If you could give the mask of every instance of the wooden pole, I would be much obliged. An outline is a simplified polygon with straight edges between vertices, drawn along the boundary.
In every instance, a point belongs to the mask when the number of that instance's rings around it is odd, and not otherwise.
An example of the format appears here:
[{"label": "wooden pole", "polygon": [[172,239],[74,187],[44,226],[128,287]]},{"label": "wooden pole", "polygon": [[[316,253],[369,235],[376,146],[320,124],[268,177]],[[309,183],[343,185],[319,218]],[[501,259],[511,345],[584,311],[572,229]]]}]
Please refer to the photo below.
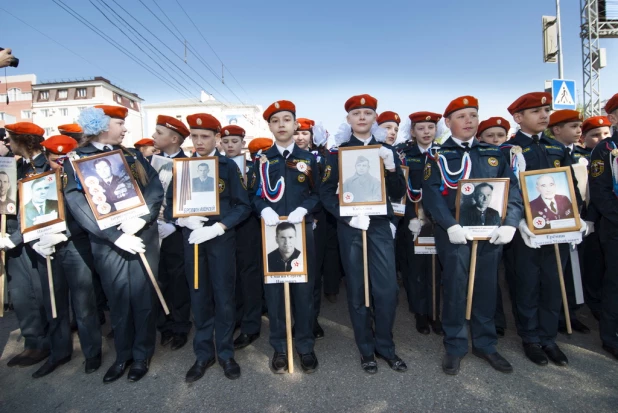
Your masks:
[{"label": "wooden pole", "polygon": [[199,264],[199,244],[195,243],[197,244],[194,244],[194,289],[196,290],[198,289],[198,285],[199,271],[198,272]]},{"label": "wooden pole", "polygon": [[163,297],[161,291],[155,278],[151,268],[144,253],[139,253],[141,260],[145,267],[152,284],[156,292],[166,315],[169,315],[169,310]]},{"label": "wooden pole", "polygon": [[[3,249],[0,253],[1,258],[0,279],[0,317],[3,317],[4,313],[4,307],[5,287],[6,281],[5,272],[5,252]],[[4,238],[6,231],[6,215],[2,214],[0,218],[0,237]]]},{"label": "wooden pole", "polygon": [[474,240],[472,243],[471,256],[470,268],[469,272],[468,291],[466,313],[466,320],[470,320],[471,316],[474,287],[475,278],[476,264],[477,255],[478,241]]},{"label": "wooden pole", "polygon": [[432,254],[432,308],[432,317],[433,321],[436,321],[436,288],[436,261],[435,254]]},{"label": "wooden pole", "polygon": [[293,353],[292,338],[291,315],[290,294],[289,283],[285,282],[284,285],[285,314],[286,326],[287,355],[288,359],[288,373],[294,373],[294,362]]},{"label": "wooden pole", "polygon": [[569,310],[567,297],[566,292],[564,279],[562,266],[559,248],[558,244],[554,244],[559,278],[561,292],[567,330],[568,335],[572,334],[572,331]]},{"label": "wooden pole", "polygon": [[46,259],[47,265],[48,279],[50,294],[50,301],[52,313],[52,318],[57,318],[56,303],[53,277],[51,261],[51,256],[47,256]]},{"label": "wooden pole", "polygon": [[363,255],[364,275],[365,299],[365,306],[370,308],[369,280],[368,271],[368,264],[367,243],[367,239],[366,230],[362,230]]}]

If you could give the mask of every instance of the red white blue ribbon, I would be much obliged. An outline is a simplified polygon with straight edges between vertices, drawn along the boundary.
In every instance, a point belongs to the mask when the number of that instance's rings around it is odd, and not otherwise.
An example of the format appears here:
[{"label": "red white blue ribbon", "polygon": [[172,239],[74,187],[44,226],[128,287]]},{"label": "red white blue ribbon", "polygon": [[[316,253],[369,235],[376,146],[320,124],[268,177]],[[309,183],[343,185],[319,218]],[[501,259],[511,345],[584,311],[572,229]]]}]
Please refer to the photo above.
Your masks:
[{"label": "red white blue ribbon", "polygon": [[[445,191],[445,188],[456,189],[458,185],[458,181],[462,179],[468,179],[472,168],[470,154],[466,151],[462,157],[462,161],[460,169],[456,171],[451,171],[448,167],[448,163],[445,157],[441,154],[437,154],[437,163],[442,179],[441,191]],[[451,178],[451,176],[455,176],[455,178]]]},{"label": "red white blue ribbon", "polygon": [[273,203],[280,201],[285,191],[285,182],[284,177],[280,177],[274,187],[271,187],[269,179],[269,164],[268,160],[260,160],[261,163],[259,171],[260,173],[260,187],[257,195],[262,197]]}]

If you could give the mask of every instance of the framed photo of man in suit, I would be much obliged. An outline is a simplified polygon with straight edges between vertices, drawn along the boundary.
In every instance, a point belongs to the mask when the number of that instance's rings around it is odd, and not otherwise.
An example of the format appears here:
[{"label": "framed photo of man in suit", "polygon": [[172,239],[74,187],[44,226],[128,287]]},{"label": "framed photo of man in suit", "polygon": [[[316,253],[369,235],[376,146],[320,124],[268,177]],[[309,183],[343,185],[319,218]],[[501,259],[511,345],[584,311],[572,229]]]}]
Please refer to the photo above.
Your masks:
[{"label": "framed photo of man in suit", "polygon": [[20,204],[20,227],[25,243],[38,239],[43,235],[60,232],[66,230],[63,200],[61,193],[60,176],[58,171],[48,171],[48,172],[31,176],[31,177],[20,180],[19,184]]},{"label": "framed photo of man in suit", "polygon": [[198,157],[179,159],[174,159],[173,169],[175,178],[173,181],[173,217],[179,217],[219,215],[219,193],[223,191],[225,187],[225,182],[219,178],[218,161],[218,156],[212,156],[210,157]]},{"label": "framed photo of man in suit", "polygon": [[338,152],[339,162],[339,196],[340,214],[344,216],[369,215],[387,215],[387,202],[383,161],[379,155],[380,145],[368,145],[370,146],[348,147],[339,148]]},{"label": "framed photo of man in suit", "polygon": [[414,241],[415,249],[414,248],[415,254],[437,254],[435,242],[435,238],[434,225],[430,217],[425,212],[421,202],[419,202],[414,204],[417,218],[420,220],[422,226],[418,238]]},{"label": "framed photo of man in suit", "polygon": [[266,284],[287,282],[296,283],[302,283],[307,282],[307,266],[306,255],[305,226],[303,223],[293,224],[286,221],[287,217],[280,217],[280,223],[275,226],[266,226],[262,219],[263,268]]},{"label": "framed photo of man in suit", "polygon": [[581,225],[579,215],[571,169],[569,166],[565,167],[520,172],[520,180],[528,228],[536,235],[578,231]]},{"label": "framed photo of man in suit", "polygon": [[17,182],[16,163],[14,157],[0,157],[0,214],[9,215],[15,215],[17,212],[17,206],[16,202],[17,198]]},{"label": "framed photo of man in suit", "polygon": [[118,225],[128,219],[148,214],[149,210],[121,149],[113,151],[74,160],[72,162],[79,181],[89,205],[100,228],[105,229]]},{"label": "framed photo of man in suit", "polygon": [[456,206],[456,218],[460,225],[471,232],[475,240],[489,240],[493,231],[501,225],[505,218],[508,199],[509,182],[508,178],[497,178],[493,179],[472,179],[460,180],[458,188]]}]

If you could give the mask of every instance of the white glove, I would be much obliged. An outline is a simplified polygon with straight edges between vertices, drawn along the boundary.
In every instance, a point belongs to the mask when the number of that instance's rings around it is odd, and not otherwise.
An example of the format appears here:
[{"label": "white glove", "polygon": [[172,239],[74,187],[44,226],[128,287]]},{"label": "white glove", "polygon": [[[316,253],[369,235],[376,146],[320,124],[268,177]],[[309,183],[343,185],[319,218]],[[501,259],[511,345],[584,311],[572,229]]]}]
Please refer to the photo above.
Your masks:
[{"label": "white glove", "polygon": [[205,222],[209,221],[207,217],[195,216],[190,216],[188,217],[178,218],[177,223],[180,226],[185,227],[192,230],[198,229],[204,225],[204,221]]},{"label": "white glove", "polygon": [[369,228],[370,220],[369,216],[363,215],[358,215],[360,216],[355,216],[350,220],[349,224],[351,227],[363,230],[367,230]]},{"label": "white glove", "polygon": [[44,258],[48,258],[47,257],[52,255],[55,251],[55,247],[52,245],[47,246],[41,245],[40,241],[33,245],[33,249],[40,255]]},{"label": "white glove", "polygon": [[215,224],[211,226],[203,227],[193,230],[190,235],[188,240],[190,244],[200,244],[204,242],[208,241],[218,236],[223,235],[225,231],[219,223],[215,223]]},{"label": "white glove", "polygon": [[169,236],[176,231],[176,227],[171,223],[169,223],[162,221],[158,221],[158,231],[160,240],[164,239]]},{"label": "white glove", "polygon": [[380,147],[379,152],[379,156],[383,159],[384,163],[384,167],[388,170],[392,170],[395,169],[395,164],[393,151],[392,150],[385,147]]},{"label": "white glove", "polygon": [[389,223],[393,238],[394,240],[396,237],[397,228],[393,223]]},{"label": "white glove", "polygon": [[279,215],[270,207],[266,207],[268,208],[263,209],[261,213],[261,216],[267,226],[273,226],[278,225],[279,221]]},{"label": "white glove", "polygon": [[317,222],[315,219],[312,225],[312,229],[315,231],[317,227]]},{"label": "white glove", "polygon": [[141,218],[132,218],[126,221],[125,221],[118,226],[118,230],[120,230],[129,235],[133,235],[140,231],[146,224],[145,220]]},{"label": "white glove", "polygon": [[297,224],[303,222],[304,218],[308,211],[304,208],[302,207],[298,207],[288,215],[287,222],[294,224]]},{"label": "white glove", "polygon": [[583,220],[584,219],[580,219],[581,226],[579,230],[580,233],[582,233],[582,237],[586,237],[587,236],[591,233],[590,229],[588,225],[588,222]]},{"label": "white glove", "polygon": [[491,239],[488,241],[492,244],[501,245],[507,244],[512,241],[517,228],[510,226],[500,226],[493,231],[491,235]]},{"label": "white glove", "polygon": [[422,225],[419,219],[418,218],[414,218],[410,220],[408,227],[408,229],[412,232],[413,236],[413,241],[416,241],[421,231]]},{"label": "white glove", "polygon": [[447,233],[449,238],[449,241],[453,244],[466,244],[468,240],[473,240],[473,238],[469,231],[464,229],[461,225],[457,224],[452,226],[447,229]]},{"label": "white glove", "polygon": [[145,247],[142,240],[134,235],[130,235],[125,233],[120,236],[114,243],[117,247],[132,254],[141,253],[145,253]]},{"label": "white glove", "polygon": [[11,241],[9,235],[5,233],[4,237],[0,238],[0,249],[7,250],[9,250],[15,248],[15,244]]},{"label": "white glove", "polygon": [[533,238],[536,236],[529,229],[528,227],[525,219],[521,219],[519,226],[520,234],[524,242],[528,247],[533,248],[540,248],[540,246],[536,246],[531,243],[531,238]]},{"label": "white glove", "polygon": [[56,234],[48,234],[41,236],[41,237],[38,243],[42,247],[46,248],[47,247],[52,247],[62,242],[64,242],[68,240],[68,239],[64,234],[58,233],[54,233]]},{"label": "white glove", "polygon": [[595,232],[595,226],[593,221],[585,221],[586,224],[588,229],[585,235],[586,236],[587,236]]}]

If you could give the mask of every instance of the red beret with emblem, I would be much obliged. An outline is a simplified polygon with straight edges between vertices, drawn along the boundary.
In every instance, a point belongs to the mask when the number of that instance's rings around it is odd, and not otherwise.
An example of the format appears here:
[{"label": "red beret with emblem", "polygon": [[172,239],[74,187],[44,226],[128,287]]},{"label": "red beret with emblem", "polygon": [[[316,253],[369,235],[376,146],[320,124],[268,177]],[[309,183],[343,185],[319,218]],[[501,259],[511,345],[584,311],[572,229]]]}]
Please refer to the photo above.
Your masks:
[{"label": "red beret with emblem", "polygon": [[124,120],[128,114],[128,109],[122,106],[106,105],[96,105],[95,108],[99,108],[103,110],[106,115],[112,118],[120,119]]},{"label": "red beret with emblem", "polygon": [[550,106],[552,101],[552,97],[550,93],[544,92],[533,92],[524,95],[520,97],[511,104],[507,109],[511,115],[524,110],[546,106]]},{"label": "red beret with emblem", "polygon": [[62,133],[62,132],[69,133],[83,133],[83,130],[79,124],[73,123],[71,124],[67,124],[58,126],[58,131]]},{"label": "red beret with emblem", "polygon": [[413,124],[417,123],[426,122],[438,123],[442,117],[442,115],[432,112],[423,111],[421,112],[416,112],[409,115],[409,118],[412,123]]},{"label": "red beret with emblem", "polygon": [[447,107],[445,111],[443,116],[446,117],[457,111],[469,108],[479,109],[478,101],[475,97],[471,96],[461,96],[451,101]]},{"label": "red beret with emblem", "polygon": [[347,113],[352,110],[362,108],[368,108],[376,111],[378,103],[377,99],[368,94],[363,94],[361,95],[353,96],[346,101],[344,106]]},{"label": "red beret with emblem", "polygon": [[136,147],[143,146],[154,146],[154,140],[150,138],[144,138],[134,143],[135,148]]},{"label": "red beret with emblem", "polygon": [[244,129],[236,125],[230,125],[223,127],[221,130],[221,135],[222,137],[231,136],[237,136],[243,138],[244,138],[246,133]]},{"label": "red beret with emblem", "polygon": [[46,148],[50,152],[59,155],[65,155],[73,150],[78,147],[78,142],[74,139],[68,136],[64,135],[56,135],[50,137],[41,143],[42,146]]},{"label": "red beret with emblem", "polygon": [[190,133],[188,129],[182,121],[176,118],[170,116],[162,115],[158,115],[156,123],[157,125],[165,127],[178,133],[184,138],[189,137]]},{"label": "red beret with emblem", "polygon": [[262,137],[258,137],[251,140],[248,145],[249,152],[252,154],[256,153],[261,150],[264,151],[271,148],[273,144],[273,140],[269,138]]},{"label": "red beret with emblem", "polygon": [[12,134],[17,135],[26,135],[26,134],[30,135],[41,136],[41,137],[45,134],[45,130],[39,126],[33,123],[29,122],[17,122],[19,123],[5,125],[5,129]]},{"label": "red beret with emblem", "polygon": [[280,100],[273,103],[265,110],[263,114],[263,118],[268,122],[270,121],[270,117],[276,113],[280,112],[285,111],[291,112],[295,117],[296,113],[296,108],[293,102],[285,100]]},{"label": "red beret with emblem", "polygon": [[582,134],[586,134],[590,130],[601,127],[611,127],[611,122],[607,117],[603,116],[594,116],[596,117],[591,117],[585,120],[582,125]]},{"label": "red beret with emblem", "polygon": [[399,126],[401,119],[397,113],[390,111],[386,111],[381,113],[380,114],[377,119],[377,122],[379,125],[386,122],[396,122]]},{"label": "red beret with emblem", "polygon": [[561,123],[572,122],[579,122],[583,121],[583,115],[578,111],[574,110],[564,109],[565,110],[560,110],[553,112],[550,116],[549,127],[557,125]]},{"label": "red beret with emblem", "polygon": [[510,123],[505,119],[501,117],[492,117],[479,123],[476,137],[477,136],[480,136],[484,131],[490,128],[497,127],[503,128],[508,134],[510,127]]},{"label": "red beret with emblem", "polygon": [[191,129],[202,129],[211,130],[216,133],[219,133],[221,129],[221,125],[219,121],[213,116],[209,114],[201,113],[196,114],[188,115],[186,119],[188,124]]},{"label": "red beret with emblem", "polygon": [[297,121],[299,125],[298,131],[311,131],[311,129],[315,124],[316,123],[312,120],[307,118],[298,118]]},{"label": "red beret with emblem", "polygon": [[606,112],[608,115],[618,109],[618,93],[611,98],[607,101],[605,106],[604,108]]}]

